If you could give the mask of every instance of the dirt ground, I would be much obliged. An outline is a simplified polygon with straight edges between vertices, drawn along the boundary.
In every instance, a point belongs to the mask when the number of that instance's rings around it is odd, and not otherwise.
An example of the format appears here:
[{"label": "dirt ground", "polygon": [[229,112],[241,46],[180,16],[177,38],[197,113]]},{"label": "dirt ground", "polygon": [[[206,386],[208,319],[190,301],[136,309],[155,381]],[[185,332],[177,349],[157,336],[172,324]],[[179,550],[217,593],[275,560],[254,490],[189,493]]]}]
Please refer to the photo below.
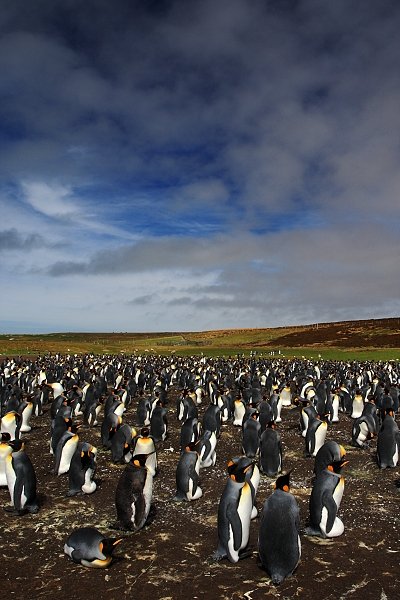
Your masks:
[{"label": "dirt ground", "polygon": [[[175,415],[176,389],[169,392],[169,438],[159,445],[159,473],[154,482],[153,499],[155,512],[153,521],[138,533],[125,535],[123,542],[117,547],[111,568],[102,570],[88,569],[75,564],[63,554],[64,542],[73,529],[82,526],[95,526],[106,535],[116,536],[109,526],[116,518],[114,502],[116,483],[123,467],[112,465],[109,452],[101,449],[99,428],[83,428],[80,437],[98,447],[97,474],[98,488],[93,495],[67,498],[68,475],[57,477],[52,473],[53,459],[48,450],[50,424],[49,405],[44,416],[31,419],[35,429],[25,435],[26,449],[36,469],[41,507],[38,514],[15,517],[4,512],[1,516],[1,590],[3,598],[84,598],[91,600],[120,598],[166,600],[180,598],[260,599],[264,597],[322,599],[394,599],[400,597],[399,584],[400,533],[398,469],[378,470],[375,459],[375,442],[368,451],[350,447],[351,418],[341,415],[340,422],[329,427],[327,439],[333,439],[346,446],[349,463],[344,474],[346,478],[345,490],[339,514],[345,525],[345,532],[340,538],[330,541],[307,537],[301,532],[302,557],[296,573],[277,587],[273,586],[265,572],[259,566],[256,552],[259,518],[252,522],[250,539],[253,555],[234,565],[226,561],[214,563],[208,561],[217,544],[217,506],[226,480],[226,463],[231,456],[241,453],[241,431],[230,423],[224,425],[218,445],[216,467],[202,470],[203,497],[192,503],[170,502],[175,492],[175,471],[179,456],[179,425]],[[304,457],[304,440],[298,432],[298,408],[282,410],[283,421],[280,426],[284,450],[284,470],[292,469],[292,490],[300,506],[302,530],[307,522],[313,459]],[[259,509],[270,492],[273,481],[262,475],[257,501]],[[124,416],[124,421],[134,425],[136,406],[134,402]],[[0,487],[0,502],[5,506],[9,501],[8,490]],[[205,409],[205,402],[200,408],[200,417]]]}]

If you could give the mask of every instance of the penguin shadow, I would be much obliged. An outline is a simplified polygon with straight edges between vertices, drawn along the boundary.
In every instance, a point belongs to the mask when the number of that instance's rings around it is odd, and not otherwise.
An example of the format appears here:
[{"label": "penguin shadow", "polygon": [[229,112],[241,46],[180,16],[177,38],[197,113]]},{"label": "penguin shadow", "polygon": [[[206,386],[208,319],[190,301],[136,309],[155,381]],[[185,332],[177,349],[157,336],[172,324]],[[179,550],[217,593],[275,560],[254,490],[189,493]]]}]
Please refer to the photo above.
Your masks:
[{"label": "penguin shadow", "polygon": [[397,478],[394,482],[395,487],[400,491],[400,477],[398,480]]}]

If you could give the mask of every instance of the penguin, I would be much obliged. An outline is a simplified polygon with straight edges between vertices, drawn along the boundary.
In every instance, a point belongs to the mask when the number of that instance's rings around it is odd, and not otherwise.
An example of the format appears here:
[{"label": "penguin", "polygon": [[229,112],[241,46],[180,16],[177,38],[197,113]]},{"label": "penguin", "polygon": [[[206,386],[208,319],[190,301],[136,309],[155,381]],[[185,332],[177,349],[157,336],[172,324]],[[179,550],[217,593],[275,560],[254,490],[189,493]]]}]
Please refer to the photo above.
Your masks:
[{"label": "penguin", "polygon": [[122,423],[122,416],[117,415],[113,412],[109,412],[104,418],[101,427],[101,439],[103,447],[107,449],[111,449],[111,441],[113,436],[119,427]]},{"label": "penguin", "polygon": [[167,434],[168,421],[167,420],[167,411],[163,404],[162,400],[157,400],[156,405],[152,413],[150,421],[150,433],[155,443],[166,440]]},{"label": "penguin", "polygon": [[215,432],[213,432],[206,430],[203,434],[199,444],[200,468],[206,468],[211,466],[215,466],[216,462],[216,450],[217,440]]},{"label": "penguin", "polygon": [[334,423],[339,422],[339,418],[340,398],[339,396],[336,392],[335,394],[331,394],[332,412],[331,422]]},{"label": "penguin", "polygon": [[260,442],[260,464],[261,472],[270,477],[275,477],[278,473],[282,471],[282,446],[280,434],[278,432],[275,428],[273,420],[268,425],[268,426],[261,435]]},{"label": "penguin", "polygon": [[221,424],[221,413],[220,408],[216,405],[210,404],[207,408],[203,416],[202,425],[203,431],[209,430],[215,433],[217,438],[221,437],[220,436]]},{"label": "penguin", "polygon": [[6,478],[11,500],[12,507],[6,507],[5,511],[20,515],[24,514],[27,512],[34,514],[39,511],[39,506],[36,489],[37,481],[35,471],[29,456],[24,452],[24,444],[19,440],[12,440],[9,443],[13,451],[6,458]]},{"label": "penguin", "polygon": [[21,418],[20,433],[26,433],[31,431],[30,420],[32,415],[33,409],[33,403],[29,401],[24,400],[20,403],[17,411]]},{"label": "penguin", "polygon": [[309,422],[307,429],[305,440],[305,449],[306,447],[305,455],[315,457],[318,451],[321,447],[324,444],[327,432],[327,422],[323,420],[319,417],[313,417]]},{"label": "penguin", "polygon": [[304,401],[302,401],[303,405],[301,408],[300,417],[300,430],[303,437],[306,437],[306,435],[310,419],[317,417],[317,412],[313,406],[308,404],[309,403],[304,404]]},{"label": "penguin", "polygon": [[188,393],[186,389],[180,398],[178,398],[177,405],[177,419],[182,422],[184,422],[190,418],[198,418],[198,410],[196,405],[192,398],[191,398]]},{"label": "penguin", "polygon": [[61,437],[58,442],[55,453],[55,466],[54,471],[56,475],[61,475],[67,473],[69,470],[72,458],[78,446],[79,440],[79,436],[70,431],[66,431]]},{"label": "penguin", "polygon": [[61,416],[57,416],[53,424],[50,442],[50,453],[54,455],[55,454],[58,443],[62,436],[66,431],[71,431],[73,424],[71,418]]},{"label": "penguin", "polygon": [[354,419],[352,427],[352,445],[359,448],[364,448],[368,447],[368,441],[374,437],[375,431],[375,422],[371,416],[362,414],[359,418]]},{"label": "penguin", "polygon": [[244,422],[242,428],[242,447],[243,453],[250,458],[255,458],[259,454],[260,444],[260,436],[261,426],[258,420],[259,412],[254,412],[249,419]]},{"label": "penguin", "polygon": [[80,564],[86,567],[103,568],[108,567],[112,561],[112,555],[115,548],[122,540],[122,538],[118,539],[112,538],[107,538],[101,534],[98,530],[92,527],[83,527],[73,531],[66,541],[64,547],[64,553],[70,557],[73,562]]},{"label": "penguin", "polygon": [[274,585],[280,585],[285,578],[291,575],[299,564],[301,556],[301,545],[299,533],[300,524],[299,507],[297,501],[290,492],[290,472],[276,479],[274,492],[265,501],[261,517],[258,540],[258,551],[262,567],[266,570]]},{"label": "penguin", "polygon": [[261,427],[261,434],[265,430],[268,425],[273,419],[272,410],[270,404],[266,400],[265,395],[258,406],[259,416],[259,420]]},{"label": "penguin", "polygon": [[9,433],[11,441],[19,439],[20,434],[21,420],[21,416],[15,411],[10,411],[5,414],[1,420],[0,433]]},{"label": "penguin", "polygon": [[199,484],[200,458],[199,454],[195,449],[198,444],[190,444],[182,451],[176,470],[176,480],[177,490],[173,500],[180,501],[193,501],[199,499],[202,495],[202,490]]},{"label": "penguin", "polygon": [[354,396],[352,400],[352,407],[351,418],[356,419],[360,417],[363,411],[364,404],[364,400],[362,395],[361,394],[359,389],[357,389]]},{"label": "penguin", "polygon": [[291,402],[292,396],[290,386],[286,383],[284,387],[281,390],[279,396],[280,396],[281,404],[282,406],[287,407],[291,406]]},{"label": "penguin", "polygon": [[378,465],[381,469],[389,467],[396,467],[398,463],[400,443],[400,435],[398,426],[394,419],[394,415],[393,411],[389,411],[384,417],[378,434],[377,443],[377,459]]},{"label": "penguin", "polygon": [[132,443],[137,434],[136,429],[125,423],[120,425],[111,439],[111,453],[113,464],[126,464],[132,458],[131,447]]},{"label": "penguin", "polygon": [[132,460],[137,455],[145,454],[149,456],[146,462],[146,467],[154,478],[158,471],[158,465],[156,448],[154,442],[152,438],[149,434],[149,429],[146,427],[142,428],[139,436],[137,436],[135,445],[134,449],[132,453]]},{"label": "penguin", "polygon": [[197,418],[189,418],[182,424],[180,434],[180,444],[181,452],[183,452],[186,447],[192,443],[196,443],[199,439],[200,433],[200,424]]},{"label": "penguin", "polygon": [[136,454],[126,466],[119,479],[116,489],[115,501],[117,516],[117,521],[113,527],[120,529],[134,531],[138,531],[144,527],[148,518],[151,506],[153,486],[153,477],[152,470],[148,467],[147,462],[149,458],[149,454]]},{"label": "penguin", "polygon": [[334,462],[338,462],[346,456],[346,452],[343,446],[339,444],[335,441],[330,440],[325,442],[318,451],[315,457],[314,466],[314,472],[315,476],[316,476]]},{"label": "penguin", "polygon": [[229,461],[228,466],[229,479],[226,484],[219,503],[218,512],[218,546],[216,551],[213,555],[213,560],[218,561],[228,557],[229,562],[236,563],[239,559],[247,557],[250,553],[246,551],[249,538],[251,516],[253,509],[253,502],[252,489],[248,481],[251,477],[253,461],[247,457],[240,457],[239,459]]},{"label": "penguin", "polygon": [[337,515],[343,495],[344,489],[344,478],[340,475],[341,468],[349,462],[342,458],[340,461],[334,461],[328,468],[321,471],[315,479],[311,494],[309,506],[310,516],[310,526],[306,528],[306,535],[329,538],[337,537],[343,534],[344,530],[344,524]]},{"label": "penguin", "polygon": [[96,468],[96,461],[97,449],[93,446],[86,442],[78,444],[70,463],[70,467],[68,472],[69,476],[69,490],[66,496],[74,496],[82,493],[87,494],[91,494],[96,490],[97,486],[93,478]]},{"label": "penguin", "polygon": [[150,417],[152,405],[150,397],[141,397],[139,400],[137,410],[137,424],[140,426],[146,426],[150,425]]},{"label": "penguin", "polygon": [[242,426],[245,413],[245,406],[240,396],[235,399],[234,404],[234,418],[233,425],[236,426]]}]

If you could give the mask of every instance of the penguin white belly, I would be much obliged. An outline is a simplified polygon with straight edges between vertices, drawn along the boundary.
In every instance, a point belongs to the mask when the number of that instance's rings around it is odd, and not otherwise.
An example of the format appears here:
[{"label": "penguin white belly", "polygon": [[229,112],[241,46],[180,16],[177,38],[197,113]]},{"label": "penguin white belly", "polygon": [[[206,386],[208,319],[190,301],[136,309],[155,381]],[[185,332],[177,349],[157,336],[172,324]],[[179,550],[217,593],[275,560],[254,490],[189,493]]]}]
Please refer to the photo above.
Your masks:
[{"label": "penguin white belly", "polygon": [[233,425],[238,426],[242,426],[244,414],[245,414],[245,408],[243,403],[235,401],[234,412],[234,418]]},{"label": "penguin white belly", "polygon": [[369,431],[368,428],[367,424],[364,422],[363,421],[360,425],[360,431],[357,440],[358,443],[363,444],[367,438],[368,432]]},{"label": "penguin white belly", "polygon": [[147,519],[150,509],[152,499],[153,485],[153,477],[152,473],[148,470],[146,479],[145,484],[143,490],[143,495],[145,502],[145,518]]},{"label": "penguin white belly", "polygon": [[6,444],[1,444],[0,447],[0,486],[7,486],[6,466],[7,462],[6,460],[8,455],[9,455],[13,452],[12,451],[11,447]]},{"label": "penguin white belly", "polygon": [[309,422],[309,418],[307,413],[304,411],[301,412],[304,428],[302,432],[302,436],[305,438],[306,436]]},{"label": "penguin white belly", "polygon": [[335,489],[333,494],[333,498],[337,507],[338,511],[339,510],[343,495],[344,491],[344,478],[340,476],[340,480],[337,485]]},{"label": "penguin white belly", "polygon": [[327,424],[323,421],[320,426],[317,429],[315,433],[315,447],[312,456],[315,457],[318,451],[323,445],[325,442],[325,440],[327,432]]},{"label": "penguin white belly", "polygon": [[280,398],[282,405],[283,406],[287,407],[291,405],[291,394],[290,389],[286,389],[286,388],[282,390],[280,394]]},{"label": "penguin white belly", "polygon": [[230,557],[230,560],[235,563],[238,562],[239,558],[239,553],[238,551],[234,549],[234,540],[232,527],[233,526],[229,525],[229,529],[228,548],[228,553]]},{"label": "penguin white belly", "polygon": [[277,403],[277,416],[275,420],[275,422],[280,422],[282,421],[281,416],[282,402],[280,398],[279,399]]},{"label": "penguin white belly", "polygon": [[339,420],[339,396],[336,394],[335,394],[332,401],[333,413],[332,422],[338,422]]},{"label": "penguin white belly", "polygon": [[62,450],[60,462],[57,474],[59,475],[67,473],[69,470],[72,457],[76,450],[79,439],[77,435],[75,435],[66,442]]},{"label": "penguin white belly", "polygon": [[355,398],[353,401],[351,418],[359,418],[361,415],[363,411],[364,403],[361,397],[360,399]]},{"label": "penguin white belly", "polygon": [[33,410],[33,405],[32,403],[28,403],[28,404],[22,413],[22,421],[20,431],[22,433],[26,433],[31,431],[30,420]]},{"label": "penguin white belly", "polygon": [[344,530],[344,525],[342,521],[337,517],[335,517],[334,523],[329,533],[326,530],[327,523],[328,517],[328,512],[325,506],[324,508],[323,506],[320,527],[323,532],[326,536],[328,538],[338,537],[343,534]]},{"label": "penguin white belly", "polygon": [[253,507],[253,503],[251,490],[250,485],[246,482],[242,489],[237,510],[242,526],[242,538],[239,550],[240,550],[246,547],[248,543],[250,530],[250,525],[251,515]]},{"label": "penguin white belly", "polygon": [[11,503],[14,504],[14,491],[16,479],[16,475],[14,470],[12,466],[12,460],[11,455],[9,455],[6,460],[6,478],[11,500]]},{"label": "penguin white belly", "polygon": [[85,473],[85,481],[82,487],[82,491],[87,494],[89,494],[93,493],[96,489],[97,488],[96,483],[92,480],[93,474],[94,473],[93,469],[88,468]]},{"label": "penguin white belly", "polygon": [[396,467],[398,463],[399,454],[398,449],[398,445],[399,444],[395,443],[395,451],[392,459],[393,461],[393,466]]}]

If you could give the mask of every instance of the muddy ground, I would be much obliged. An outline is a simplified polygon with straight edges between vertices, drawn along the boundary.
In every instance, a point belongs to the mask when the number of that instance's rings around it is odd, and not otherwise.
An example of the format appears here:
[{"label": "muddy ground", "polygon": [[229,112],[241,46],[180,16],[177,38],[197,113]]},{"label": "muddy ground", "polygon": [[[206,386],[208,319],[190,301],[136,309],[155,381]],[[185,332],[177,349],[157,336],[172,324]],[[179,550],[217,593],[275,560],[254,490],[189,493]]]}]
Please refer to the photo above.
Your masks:
[{"label": "muddy ground", "polygon": [[[296,573],[276,588],[258,564],[256,549],[259,519],[252,521],[250,543],[254,550],[253,555],[235,565],[228,562],[210,563],[209,558],[217,546],[217,507],[226,479],[226,461],[240,452],[241,431],[230,423],[224,426],[217,448],[217,466],[202,471],[203,497],[195,502],[181,504],[170,501],[175,491],[175,471],[179,455],[179,425],[175,416],[175,400],[177,391],[172,389],[169,394],[169,438],[159,446],[159,474],[154,482],[153,500],[155,512],[153,522],[136,534],[127,534],[117,548],[112,566],[104,570],[88,569],[75,564],[63,554],[64,542],[73,529],[82,526],[95,526],[106,535],[116,536],[109,526],[115,519],[114,496],[117,481],[123,467],[112,465],[108,452],[101,449],[99,428],[83,428],[80,439],[89,441],[98,447],[97,491],[92,495],[67,498],[68,475],[57,477],[52,473],[53,459],[48,450],[50,422],[49,406],[44,415],[32,419],[34,430],[25,435],[26,449],[36,469],[41,506],[39,514],[14,517],[4,512],[1,516],[1,590],[3,598],[85,598],[89,600],[122,598],[164,600],[179,598],[260,599],[264,597],[322,599],[394,599],[400,597],[399,577],[400,535],[398,469],[378,470],[375,459],[375,443],[366,451],[350,447],[351,418],[341,415],[339,423],[330,426],[327,437],[345,445],[349,457],[344,495],[339,513],[345,525],[344,535],[331,542],[301,535],[302,557]],[[300,506],[302,530],[307,521],[313,460],[304,456],[304,440],[298,432],[298,409],[283,409],[283,421],[280,427],[284,448],[284,470],[292,469],[292,490]],[[263,475],[258,492],[258,508],[270,493],[272,481]],[[135,402],[125,414],[124,421],[135,425]],[[5,506],[9,501],[8,490],[0,487],[0,502]]]}]

